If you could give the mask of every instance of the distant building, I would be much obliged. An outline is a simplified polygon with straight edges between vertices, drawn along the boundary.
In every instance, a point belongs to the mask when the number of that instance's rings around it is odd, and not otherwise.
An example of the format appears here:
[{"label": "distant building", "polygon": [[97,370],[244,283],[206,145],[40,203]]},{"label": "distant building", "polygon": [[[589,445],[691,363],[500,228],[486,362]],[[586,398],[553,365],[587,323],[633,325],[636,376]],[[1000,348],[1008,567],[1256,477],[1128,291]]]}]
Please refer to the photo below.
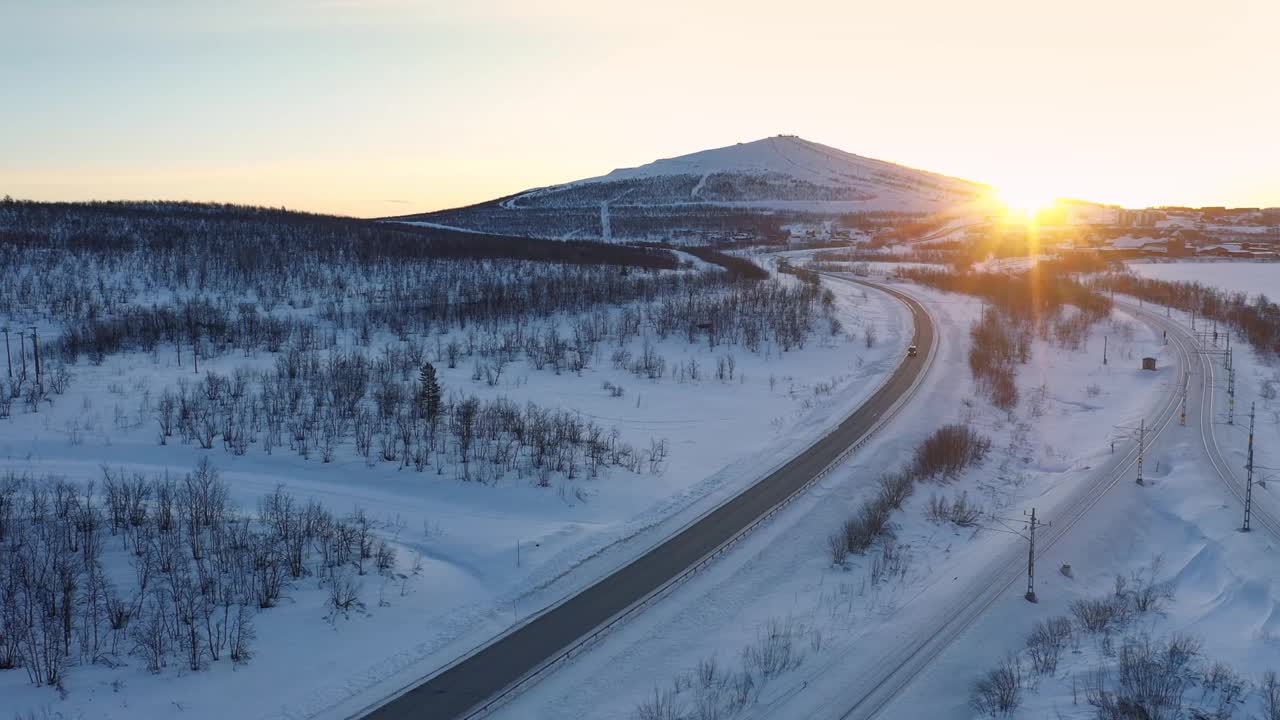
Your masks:
[{"label": "distant building", "polygon": [[1159,221],[1167,218],[1166,213],[1156,210],[1144,209],[1140,210],[1118,209],[1115,224],[1124,227],[1154,227]]}]

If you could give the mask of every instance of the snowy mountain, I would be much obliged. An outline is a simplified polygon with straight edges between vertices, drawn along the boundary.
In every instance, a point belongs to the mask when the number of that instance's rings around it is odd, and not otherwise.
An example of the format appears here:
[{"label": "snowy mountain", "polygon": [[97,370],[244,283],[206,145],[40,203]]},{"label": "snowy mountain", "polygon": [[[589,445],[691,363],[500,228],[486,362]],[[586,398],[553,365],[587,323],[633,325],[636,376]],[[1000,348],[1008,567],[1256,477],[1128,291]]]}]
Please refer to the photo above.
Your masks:
[{"label": "snowy mountain", "polygon": [[607,175],[521,193],[502,202],[507,208],[612,204],[647,205],[694,203],[748,203],[757,207],[849,211],[866,210],[930,212],[973,199],[986,189],[981,185],[852,154],[793,136],[780,136],[659,160],[642,166],[615,170]]},{"label": "snowy mountain", "polygon": [[614,238],[654,238],[689,232],[708,232],[707,228],[762,233],[788,219],[880,214],[922,215],[960,207],[975,201],[990,190],[984,185],[860,156],[793,136],[777,136],[655,161],[638,167],[618,169],[601,176],[530,190],[476,206],[394,219],[410,222],[423,222],[483,231],[545,237]]}]

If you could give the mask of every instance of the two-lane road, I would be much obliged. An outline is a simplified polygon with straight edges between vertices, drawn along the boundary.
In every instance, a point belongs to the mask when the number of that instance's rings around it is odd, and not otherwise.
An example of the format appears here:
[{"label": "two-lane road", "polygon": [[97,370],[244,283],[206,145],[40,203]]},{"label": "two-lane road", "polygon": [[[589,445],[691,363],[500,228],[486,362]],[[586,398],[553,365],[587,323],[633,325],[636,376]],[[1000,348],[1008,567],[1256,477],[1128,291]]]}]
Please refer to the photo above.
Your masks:
[{"label": "two-lane road", "polygon": [[367,713],[364,717],[379,720],[449,720],[470,715],[525,682],[578,641],[660,589],[731,540],[805,486],[878,426],[880,419],[890,414],[917,383],[933,349],[934,328],[924,307],[908,296],[890,288],[874,285],[908,305],[914,319],[914,343],[920,356],[903,360],[879,390],[833,430],[784,465],[640,557],[563,602]]}]

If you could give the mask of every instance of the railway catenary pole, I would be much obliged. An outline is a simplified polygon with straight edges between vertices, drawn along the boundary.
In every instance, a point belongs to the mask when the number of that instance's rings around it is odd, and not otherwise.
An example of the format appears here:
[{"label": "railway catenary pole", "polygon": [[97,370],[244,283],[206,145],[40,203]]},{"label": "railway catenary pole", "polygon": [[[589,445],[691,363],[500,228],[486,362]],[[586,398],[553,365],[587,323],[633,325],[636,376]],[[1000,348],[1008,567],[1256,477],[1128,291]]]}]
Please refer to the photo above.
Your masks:
[{"label": "railway catenary pole", "polygon": [[1246,467],[1247,473],[1242,531],[1246,532],[1250,531],[1250,523],[1254,465],[1254,437],[1255,403],[1251,403],[1250,416],[1250,425],[1248,438],[1247,461]]},{"label": "railway catenary pole", "polygon": [[1187,399],[1188,393],[1188,376],[1184,375],[1184,381],[1181,396],[1180,425],[1185,426],[1186,424]]},{"label": "railway catenary pole", "polygon": [[1235,393],[1235,373],[1234,369],[1228,369],[1228,412],[1227,425],[1234,425]]},{"label": "railway catenary pole", "polygon": [[1024,597],[1028,601],[1034,603],[1038,602],[1034,587],[1034,567],[1035,545],[1035,533],[1038,523],[1036,516],[1036,511],[1034,506],[1031,511],[1030,518],[1027,522],[1029,530],[1028,538],[1029,542],[1027,572],[1027,576],[1028,582],[1027,591]]},{"label": "railway catenary pole", "polygon": [[1145,485],[1143,475],[1144,460],[1145,440],[1145,417],[1140,420],[1139,437],[1139,443],[1137,463],[1137,471],[1136,484],[1141,485]]},{"label": "railway catenary pole", "polygon": [[42,374],[40,356],[39,352],[37,328],[31,325],[31,334],[33,346],[33,351],[36,375],[36,380],[37,384],[42,384]]}]

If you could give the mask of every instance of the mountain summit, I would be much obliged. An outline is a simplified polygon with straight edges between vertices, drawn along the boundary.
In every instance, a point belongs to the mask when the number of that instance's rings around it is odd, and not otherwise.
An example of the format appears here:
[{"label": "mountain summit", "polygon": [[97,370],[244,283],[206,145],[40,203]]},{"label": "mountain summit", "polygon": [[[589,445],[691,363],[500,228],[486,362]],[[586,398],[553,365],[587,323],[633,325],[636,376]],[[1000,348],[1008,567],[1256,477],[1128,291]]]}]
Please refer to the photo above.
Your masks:
[{"label": "mountain summit", "polygon": [[849,203],[851,209],[915,211],[936,209],[932,205],[969,201],[983,192],[985,186],[853,154],[794,136],[782,135],[655,161],[635,168],[618,169],[606,175],[519,194],[509,200],[510,205],[551,203],[572,205],[574,199],[585,200],[584,194],[598,195],[600,190],[617,189],[628,194],[610,202],[645,204],[688,202],[742,202],[789,205],[796,203]]},{"label": "mountain summit", "polygon": [[660,160],[639,167],[618,169],[605,175],[527,191],[476,206],[395,219],[491,232],[548,237],[655,239],[710,226],[747,231],[759,229],[761,216],[772,217],[775,224],[798,214],[811,221],[816,217],[887,213],[921,215],[958,207],[976,200],[990,189],[983,185],[860,156],[794,136],[782,135]]}]

